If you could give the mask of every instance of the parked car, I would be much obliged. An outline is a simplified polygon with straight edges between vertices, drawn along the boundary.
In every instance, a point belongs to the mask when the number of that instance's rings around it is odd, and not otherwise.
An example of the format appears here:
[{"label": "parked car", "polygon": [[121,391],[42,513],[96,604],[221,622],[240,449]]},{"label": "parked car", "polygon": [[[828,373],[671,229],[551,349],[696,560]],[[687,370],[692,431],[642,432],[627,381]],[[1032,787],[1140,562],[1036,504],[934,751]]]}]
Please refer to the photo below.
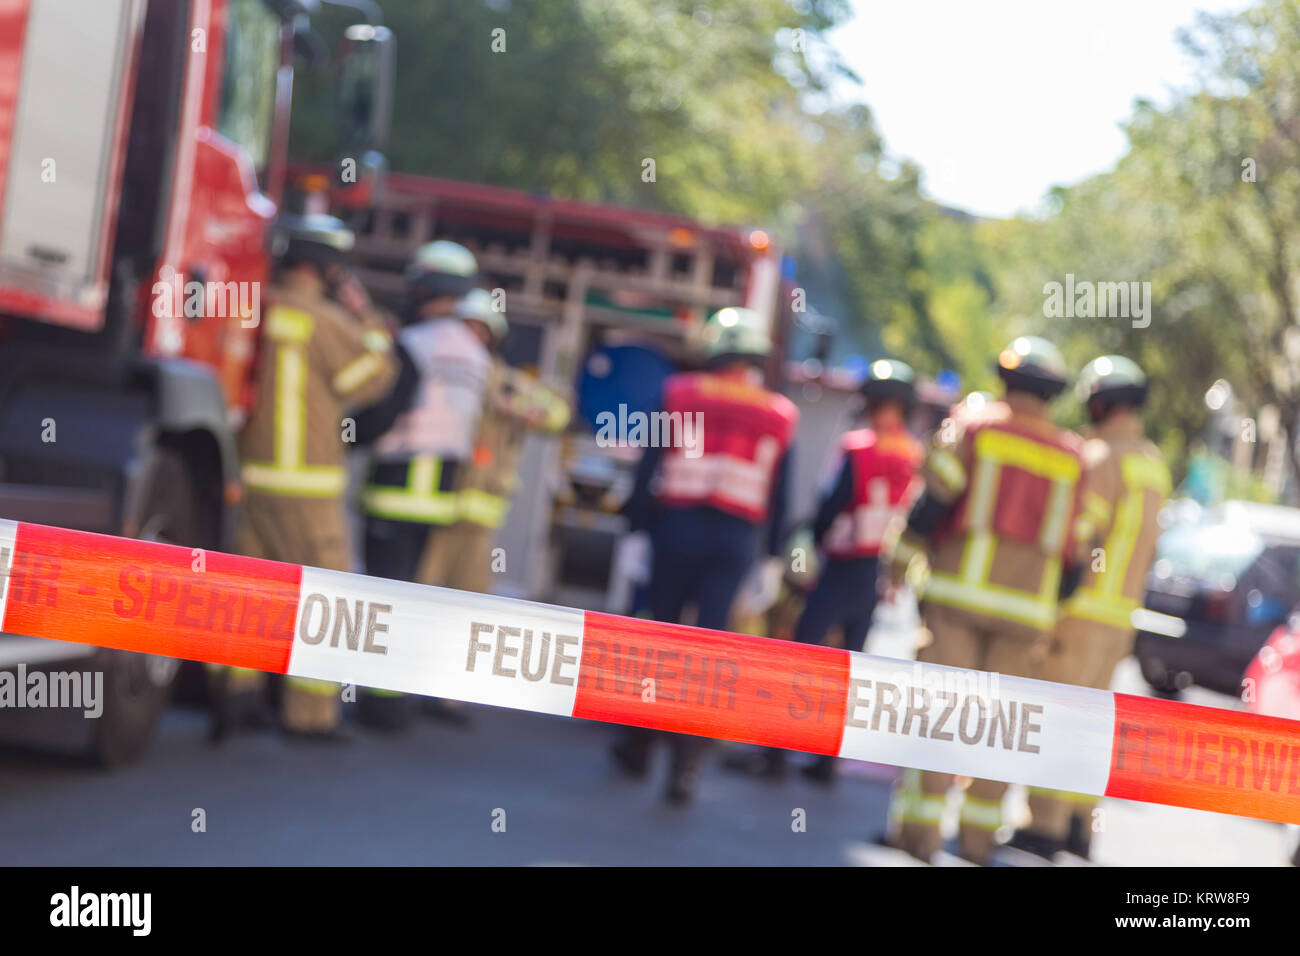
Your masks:
[{"label": "parked car", "polygon": [[1144,677],[1157,693],[1168,694],[1194,684],[1239,696],[1243,673],[1272,631],[1288,619],[1291,610],[1300,600],[1300,509],[1243,502],[1228,502],[1208,514],[1189,514],[1180,506],[1168,513],[1176,517],[1160,538],[1149,579],[1145,607],[1134,616],[1137,633],[1135,652]]},{"label": "parked car", "polygon": [[[1275,630],[1247,668],[1243,680],[1245,693],[1243,697],[1247,710],[1260,714],[1300,720],[1300,607],[1296,607],[1285,624]],[[1291,864],[1300,868],[1300,843],[1296,843],[1291,859]],[[1300,829],[1292,826],[1291,831]]]},{"label": "parked car", "polygon": [[1296,607],[1286,623],[1277,628],[1261,648],[1246,670],[1243,679],[1246,683],[1243,699],[1248,710],[1255,713],[1300,720],[1300,607]]}]

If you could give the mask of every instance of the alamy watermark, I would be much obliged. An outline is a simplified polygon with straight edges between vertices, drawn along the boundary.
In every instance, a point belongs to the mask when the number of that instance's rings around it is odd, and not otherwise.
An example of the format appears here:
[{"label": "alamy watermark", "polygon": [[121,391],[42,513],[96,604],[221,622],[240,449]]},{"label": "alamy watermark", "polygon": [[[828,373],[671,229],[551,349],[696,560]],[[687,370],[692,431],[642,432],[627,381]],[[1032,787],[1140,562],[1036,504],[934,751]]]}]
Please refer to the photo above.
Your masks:
[{"label": "alamy watermark", "polygon": [[686,458],[700,458],[703,452],[704,417],[702,412],[655,412],[629,411],[626,404],[620,403],[617,412],[603,411],[596,415],[596,444],[601,447],[646,447],[681,448]]},{"label": "alamy watermark", "polygon": [[0,671],[0,709],[51,708],[83,709],[85,718],[97,720],[103,713],[103,672],[70,672],[37,670],[29,674],[25,664],[19,664],[16,671]]},{"label": "alamy watermark", "polygon": [[1066,273],[1065,282],[1049,281],[1043,287],[1044,300],[1043,315],[1049,318],[1131,318],[1133,328],[1147,328],[1151,320],[1151,281],[1094,282],[1089,280],[1076,281],[1073,273]]},{"label": "alamy watermark", "polygon": [[260,283],[239,281],[219,282],[201,281],[167,266],[160,270],[159,280],[152,285],[152,312],[156,318],[239,318],[243,327],[253,328],[258,326],[260,319]]}]

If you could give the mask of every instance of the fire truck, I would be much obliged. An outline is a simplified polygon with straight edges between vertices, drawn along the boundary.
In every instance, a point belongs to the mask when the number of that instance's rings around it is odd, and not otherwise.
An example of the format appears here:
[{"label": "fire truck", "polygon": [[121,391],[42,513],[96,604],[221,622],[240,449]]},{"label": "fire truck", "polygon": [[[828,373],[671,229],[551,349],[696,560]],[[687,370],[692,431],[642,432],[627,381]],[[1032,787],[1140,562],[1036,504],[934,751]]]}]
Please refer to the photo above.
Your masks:
[{"label": "fire truck", "polygon": [[[261,284],[267,279],[272,221],[284,194],[295,61],[320,58],[325,45],[310,26],[320,0],[4,0],[0,5],[0,517],[210,548],[228,547],[239,487],[234,435],[246,412],[257,346]],[[3,634],[0,638],[0,668],[91,670],[104,673],[102,717],[86,721],[80,711],[0,710],[0,738],[80,751],[109,766],[130,761],[146,747],[176,670],[175,661]],[[369,169],[383,136],[392,82],[393,39],[368,0],[325,0],[358,12],[329,68],[338,69],[342,144]]]},{"label": "fire truck", "polygon": [[[745,305],[767,316],[775,344],[768,379],[778,385],[782,373],[781,348],[791,304],[782,253],[766,230],[753,227],[715,227],[673,214],[612,204],[548,197],[507,188],[390,172],[365,207],[340,208],[336,195],[325,202],[357,232],[356,271],[373,295],[397,307],[403,292],[402,270],[416,246],[437,239],[455,240],[475,252],[485,286],[503,291],[511,328],[504,346],[506,360],[529,369],[575,398],[576,410],[570,430],[559,440],[530,439],[521,463],[522,484],[499,540],[506,560],[498,588],[507,593],[586,608],[607,608],[620,583],[610,577],[616,539],[627,530],[618,509],[630,488],[640,449],[599,443],[592,419],[596,410],[618,411],[619,404],[645,409],[659,400],[658,385],[666,374],[693,361],[695,340],[708,313],[728,305]],[[312,169],[294,170],[294,180],[313,177]]]}]

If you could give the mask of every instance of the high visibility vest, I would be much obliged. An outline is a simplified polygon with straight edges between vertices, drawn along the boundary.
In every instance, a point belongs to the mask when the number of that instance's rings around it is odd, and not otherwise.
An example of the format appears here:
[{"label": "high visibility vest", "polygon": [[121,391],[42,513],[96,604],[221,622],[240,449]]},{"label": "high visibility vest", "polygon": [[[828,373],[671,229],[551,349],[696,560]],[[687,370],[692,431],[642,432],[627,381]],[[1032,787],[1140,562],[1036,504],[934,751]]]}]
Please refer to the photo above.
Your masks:
[{"label": "high visibility vest", "polygon": [[1080,523],[1106,531],[1100,553],[1085,555],[1084,576],[1080,585],[1064,604],[1063,611],[1067,615],[1126,630],[1132,629],[1132,615],[1145,596],[1146,572],[1152,559],[1159,530],[1157,522],[1158,511],[1171,492],[1171,478],[1164,462],[1146,450],[1117,454],[1120,492],[1114,503],[1093,492],[1085,493]]},{"label": "high visibility vest", "polygon": [[294,290],[276,290],[275,300],[264,316],[264,350],[259,371],[259,400],[240,436],[243,482],[251,492],[291,497],[340,498],[345,492],[347,477],[344,465],[346,444],[339,433],[346,408],[377,400],[395,379],[397,371],[389,337],[373,323],[341,313],[335,305]]},{"label": "high visibility vest", "polygon": [[[961,444],[962,456],[949,455],[943,470],[951,471],[954,460],[961,471],[952,475],[964,489],[936,541],[957,537],[963,544],[958,573],[932,569],[923,594],[924,599],[1048,630],[1055,623],[1063,559],[1071,545],[1073,521],[1078,510],[1082,464],[1080,441],[1071,433],[1048,428],[1032,429],[1011,419],[981,421],[968,427]],[[1038,552],[1034,567],[1025,569],[1026,588],[994,583],[992,573],[999,560],[999,545],[1010,540],[1019,543],[1023,552]]]},{"label": "high visibility vest", "polygon": [[422,321],[403,330],[399,339],[418,369],[420,384],[410,409],[400,415],[390,430],[375,442],[374,457],[380,461],[392,461],[425,454],[461,461],[469,458],[482,410],[491,366],[491,355],[460,318],[439,318]]},{"label": "high visibility vest", "polygon": [[456,491],[445,488],[443,478],[444,460],[435,455],[417,454],[406,463],[406,481],[404,485],[386,485],[372,481],[363,488],[361,494],[361,510],[369,516],[394,520],[430,524],[451,524],[460,519],[460,498]]},{"label": "high visibility vest", "polygon": [[482,410],[492,360],[487,349],[459,318],[432,318],[404,328],[400,340],[418,369],[420,384],[411,408],[398,417],[392,428],[376,442],[373,457],[378,464],[406,463],[404,485],[379,484],[373,475],[361,492],[361,508],[368,516],[429,524],[451,524],[461,519],[462,499],[443,479],[445,465],[469,459]]},{"label": "high visibility vest", "polygon": [[800,415],[792,402],[783,396],[734,377],[707,372],[675,374],[665,382],[663,409],[668,432],[686,440],[671,440],[661,459],[657,500],[662,507],[709,506],[759,525],[767,518],[776,467],[792,443]]},{"label": "high visibility vest", "polygon": [[887,529],[907,511],[917,490],[916,472],[922,456],[920,445],[902,427],[879,433],[869,428],[847,432],[841,440],[841,450],[851,472],[853,493],[849,506],[835,518],[826,534],[824,547],[828,556],[835,558],[852,558],[877,556]]}]

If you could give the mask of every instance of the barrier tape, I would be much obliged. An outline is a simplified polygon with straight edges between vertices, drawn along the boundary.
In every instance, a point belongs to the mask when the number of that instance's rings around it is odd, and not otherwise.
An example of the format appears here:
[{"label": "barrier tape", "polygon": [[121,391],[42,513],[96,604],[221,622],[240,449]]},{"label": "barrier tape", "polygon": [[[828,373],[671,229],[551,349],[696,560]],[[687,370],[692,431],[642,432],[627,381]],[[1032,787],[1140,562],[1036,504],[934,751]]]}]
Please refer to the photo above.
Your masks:
[{"label": "barrier tape", "polygon": [[0,631],[531,711],[604,721],[1071,791],[1300,823],[1300,722],[1283,719],[714,631],[133,540],[0,520]]}]

